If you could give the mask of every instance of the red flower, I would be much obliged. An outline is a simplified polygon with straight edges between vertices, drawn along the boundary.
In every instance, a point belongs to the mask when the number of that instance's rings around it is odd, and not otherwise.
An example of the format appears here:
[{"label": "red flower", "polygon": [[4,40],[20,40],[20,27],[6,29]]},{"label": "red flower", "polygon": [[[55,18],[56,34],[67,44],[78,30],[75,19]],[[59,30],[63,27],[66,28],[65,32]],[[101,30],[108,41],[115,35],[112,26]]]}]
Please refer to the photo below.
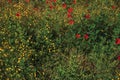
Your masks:
[{"label": "red flower", "polygon": [[49,2],[50,1],[46,0],[47,5]]},{"label": "red flower", "polygon": [[38,11],[38,8],[32,8],[36,11]]},{"label": "red flower", "polygon": [[62,5],[63,8],[66,8],[67,6],[64,2]]},{"label": "red flower", "polygon": [[112,9],[115,9],[117,7],[113,5],[112,4]]},{"label": "red flower", "polygon": [[57,0],[54,0],[52,1],[56,3]]},{"label": "red flower", "polygon": [[55,7],[51,5],[49,6],[50,10],[51,10]]},{"label": "red flower", "polygon": [[76,4],[76,0],[73,0],[73,4]]},{"label": "red flower", "polygon": [[80,34],[76,34],[75,36],[77,39],[81,37],[81,35]]},{"label": "red flower", "polygon": [[20,15],[19,11],[17,14],[16,12],[16,16],[19,17]]},{"label": "red flower", "polygon": [[29,3],[31,1],[29,0],[25,0],[25,2]]},{"label": "red flower", "polygon": [[67,17],[70,18],[72,18],[72,15],[69,13],[67,13]]},{"label": "red flower", "polygon": [[85,34],[84,37],[86,40],[90,37],[89,36],[88,34]]},{"label": "red flower", "polygon": [[74,20],[69,20],[69,24],[72,25],[74,24]]},{"label": "red flower", "polygon": [[85,17],[86,19],[90,19],[90,14],[86,14]]},{"label": "red flower", "polygon": [[117,58],[120,62],[120,54]]},{"label": "red flower", "polygon": [[12,3],[12,0],[8,0],[8,3]]},{"label": "red flower", "polygon": [[117,38],[115,43],[118,45],[119,43],[120,45],[120,38]]},{"label": "red flower", "polygon": [[88,7],[90,5],[86,4],[85,3],[85,7]]},{"label": "red flower", "polygon": [[70,14],[73,10],[73,8],[69,8],[68,11]]}]

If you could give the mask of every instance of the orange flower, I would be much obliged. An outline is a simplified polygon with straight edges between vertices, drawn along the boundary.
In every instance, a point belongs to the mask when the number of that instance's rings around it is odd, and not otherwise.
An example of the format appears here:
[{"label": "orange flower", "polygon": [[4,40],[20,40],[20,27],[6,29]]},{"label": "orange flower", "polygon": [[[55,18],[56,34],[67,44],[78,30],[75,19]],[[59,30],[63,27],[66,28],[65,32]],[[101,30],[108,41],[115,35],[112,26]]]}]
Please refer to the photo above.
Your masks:
[{"label": "orange flower", "polygon": [[74,20],[69,20],[69,24],[72,25],[74,24]]}]

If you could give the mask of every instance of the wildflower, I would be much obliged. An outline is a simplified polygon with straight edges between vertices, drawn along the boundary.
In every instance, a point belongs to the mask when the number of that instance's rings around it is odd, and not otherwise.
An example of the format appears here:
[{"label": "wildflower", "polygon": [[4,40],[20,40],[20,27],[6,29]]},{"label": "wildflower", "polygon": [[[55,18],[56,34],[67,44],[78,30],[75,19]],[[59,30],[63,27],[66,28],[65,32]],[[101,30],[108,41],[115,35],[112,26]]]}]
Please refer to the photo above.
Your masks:
[{"label": "wildflower", "polygon": [[91,18],[90,17],[90,14],[86,14],[85,17],[87,19]]},{"label": "wildflower", "polygon": [[111,6],[113,10],[117,7],[113,5]]},{"label": "wildflower", "polygon": [[73,12],[73,8],[69,8],[68,10],[68,14],[69,13]]},{"label": "wildflower", "polygon": [[72,18],[72,15],[69,13],[67,13],[67,17],[70,18]]},{"label": "wildflower", "polygon": [[1,49],[0,47],[0,51],[3,51],[2,47]]},{"label": "wildflower", "polygon": [[69,24],[72,25],[74,24],[74,20],[69,20]]},{"label": "wildflower", "polygon": [[50,3],[48,2],[50,1],[46,0],[46,4]]},{"label": "wildflower", "polygon": [[53,1],[55,4],[57,0],[53,0]]},{"label": "wildflower", "polygon": [[54,7],[52,5],[49,6],[49,7],[51,11]]},{"label": "wildflower", "polygon": [[62,5],[63,8],[66,8],[67,6],[64,2]]},{"label": "wildflower", "polygon": [[89,36],[88,34],[85,34],[84,37],[86,40],[90,37]]},{"label": "wildflower", "polygon": [[80,34],[76,34],[75,36],[77,39],[81,37],[81,35]]},{"label": "wildflower", "polygon": [[120,54],[117,58],[120,62]]},{"label": "wildflower", "polygon": [[117,38],[115,43],[118,45],[119,43],[120,45],[120,38]]},{"label": "wildflower", "polygon": [[76,4],[76,0],[73,0],[73,4]]},{"label": "wildflower", "polygon": [[12,1],[13,0],[8,0],[8,3],[11,3]]},{"label": "wildflower", "polygon": [[85,3],[85,7],[88,7],[90,5],[86,4]]},{"label": "wildflower", "polygon": [[29,3],[31,1],[29,0],[25,0],[25,2]]},{"label": "wildflower", "polygon": [[38,11],[38,8],[32,8],[36,11]]},{"label": "wildflower", "polygon": [[16,16],[19,17],[20,15],[19,11],[17,14],[16,12]]}]

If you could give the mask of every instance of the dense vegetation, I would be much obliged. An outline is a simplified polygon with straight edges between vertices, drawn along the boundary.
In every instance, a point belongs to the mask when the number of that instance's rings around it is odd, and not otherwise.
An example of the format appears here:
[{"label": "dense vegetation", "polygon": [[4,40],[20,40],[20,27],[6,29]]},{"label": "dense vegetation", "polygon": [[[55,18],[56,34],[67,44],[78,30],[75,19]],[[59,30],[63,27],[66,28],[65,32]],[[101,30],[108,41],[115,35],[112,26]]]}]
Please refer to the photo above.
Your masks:
[{"label": "dense vegetation", "polygon": [[120,0],[0,0],[0,80],[120,80]]}]

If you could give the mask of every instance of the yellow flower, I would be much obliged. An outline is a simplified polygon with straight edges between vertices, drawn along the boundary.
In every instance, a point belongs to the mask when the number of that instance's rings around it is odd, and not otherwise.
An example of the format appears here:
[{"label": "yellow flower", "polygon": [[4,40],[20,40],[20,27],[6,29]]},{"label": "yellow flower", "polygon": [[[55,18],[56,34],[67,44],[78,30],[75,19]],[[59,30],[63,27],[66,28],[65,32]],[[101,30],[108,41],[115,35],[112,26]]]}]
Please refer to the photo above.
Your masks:
[{"label": "yellow flower", "polygon": [[120,73],[117,75],[120,76]]},{"label": "yellow flower", "polygon": [[116,79],[119,80],[120,80],[120,78]]},{"label": "yellow flower", "polygon": [[2,47],[1,49],[0,47],[0,51],[3,51]]},{"label": "yellow flower", "polygon": [[36,77],[36,73],[34,73],[34,77]]},{"label": "yellow flower", "polygon": [[6,80],[10,80],[8,77]]}]

